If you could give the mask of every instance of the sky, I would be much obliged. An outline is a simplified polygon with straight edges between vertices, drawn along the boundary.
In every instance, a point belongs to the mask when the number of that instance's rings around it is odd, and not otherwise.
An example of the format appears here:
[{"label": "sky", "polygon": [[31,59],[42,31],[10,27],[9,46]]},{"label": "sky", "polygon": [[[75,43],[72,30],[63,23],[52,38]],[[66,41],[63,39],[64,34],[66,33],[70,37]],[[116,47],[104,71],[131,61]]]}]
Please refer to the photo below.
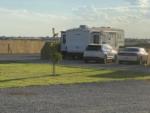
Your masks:
[{"label": "sky", "polygon": [[87,25],[90,27],[95,27],[106,26],[123,29],[126,37],[135,38],[150,38],[150,0],[0,0],[0,36],[42,36],[52,36],[52,30],[53,26],[59,34],[61,31],[77,27],[80,25]]}]

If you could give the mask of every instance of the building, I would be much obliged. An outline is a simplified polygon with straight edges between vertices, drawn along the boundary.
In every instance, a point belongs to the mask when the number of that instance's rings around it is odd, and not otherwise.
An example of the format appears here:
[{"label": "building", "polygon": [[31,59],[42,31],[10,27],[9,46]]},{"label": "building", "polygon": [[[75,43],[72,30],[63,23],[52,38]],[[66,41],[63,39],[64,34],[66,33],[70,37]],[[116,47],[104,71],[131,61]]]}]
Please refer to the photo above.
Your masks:
[{"label": "building", "polygon": [[113,47],[117,49],[121,46],[124,46],[124,31],[120,29],[118,29],[107,27],[94,27],[90,28],[84,25],[82,25],[78,28],[70,29],[66,31],[61,32],[61,49],[62,53],[67,54],[77,55],[78,54],[82,55],[87,46],[88,45],[92,43],[93,44],[109,44]]},{"label": "building", "polygon": [[128,38],[126,39],[125,40],[125,46],[131,46],[144,45],[150,45],[150,39],[135,39],[129,38],[131,39]]}]

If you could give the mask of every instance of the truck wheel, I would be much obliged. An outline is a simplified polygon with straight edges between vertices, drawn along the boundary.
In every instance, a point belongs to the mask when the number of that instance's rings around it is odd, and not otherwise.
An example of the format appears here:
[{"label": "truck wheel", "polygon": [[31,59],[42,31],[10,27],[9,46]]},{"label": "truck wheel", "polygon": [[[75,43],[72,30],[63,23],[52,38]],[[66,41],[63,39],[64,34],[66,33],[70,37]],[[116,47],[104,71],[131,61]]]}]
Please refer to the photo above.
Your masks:
[{"label": "truck wheel", "polygon": [[116,63],[117,65],[118,61],[117,54],[116,56],[115,54],[114,63]]}]

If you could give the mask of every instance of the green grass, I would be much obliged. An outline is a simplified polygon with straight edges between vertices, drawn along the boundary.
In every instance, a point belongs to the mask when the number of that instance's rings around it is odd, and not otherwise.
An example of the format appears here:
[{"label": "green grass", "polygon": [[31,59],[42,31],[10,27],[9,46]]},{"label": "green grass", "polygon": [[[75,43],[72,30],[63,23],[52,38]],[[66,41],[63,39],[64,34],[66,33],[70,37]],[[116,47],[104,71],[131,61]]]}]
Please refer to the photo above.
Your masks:
[{"label": "green grass", "polygon": [[0,88],[20,87],[30,86],[41,85],[45,85],[64,84],[85,83],[98,82],[102,82],[118,80],[126,80],[133,79],[137,80],[144,79],[150,79],[150,74],[146,73],[130,71],[126,71],[112,70],[99,70],[91,68],[77,68],[73,67],[57,66],[57,72],[58,76],[53,76],[51,75],[51,71],[52,67],[50,65],[46,64],[40,64],[20,63],[2,63],[4,64],[0,64]]}]

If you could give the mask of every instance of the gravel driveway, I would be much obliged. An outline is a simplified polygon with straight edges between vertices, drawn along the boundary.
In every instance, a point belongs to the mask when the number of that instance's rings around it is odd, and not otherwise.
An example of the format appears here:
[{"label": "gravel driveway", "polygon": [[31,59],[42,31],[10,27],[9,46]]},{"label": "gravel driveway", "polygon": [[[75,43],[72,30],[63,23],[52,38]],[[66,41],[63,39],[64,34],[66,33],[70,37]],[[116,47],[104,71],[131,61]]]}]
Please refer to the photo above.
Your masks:
[{"label": "gravel driveway", "polygon": [[[144,71],[150,72],[150,68],[148,67],[147,69],[145,66],[141,65],[120,65],[113,63],[106,64],[94,63],[89,63],[87,64],[85,63],[81,60],[63,60],[61,63],[61,65],[69,66],[82,67],[89,67],[101,69],[121,69],[132,70],[137,71],[135,70],[139,71],[146,72]],[[49,63],[51,62],[47,61],[40,60],[40,55],[38,54],[26,54],[26,55],[21,54],[19,55],[0,55],[0,62],[7,61],[5,62],[14,61],[22,61],[32,63],[37,63],[37,64],[41,63],[42,64]]]},{"label": "gravel driveway", "polygon": [[30,87],[25,88],[5,89],[0,89],[0,113],[150,113],[150,81],[124,81],[122,82],[117,82],[99,83],[71,85],[62,85],[50,86]]},{"label": "gravel driveway", "polygon": [[110,63],[106,64],[94,63],[85,63],[82,61],[75,60],[77,61],[73,60],[65,60],[60,64],[67,66],[83,67],[87,67],[101,69],[121,69],[125,70],[123,69],[127,70],[136,71],[149,72],[150,74],[150,67],[146,67],[143,65],[128,64],[123,64],[119,65],[121,64]]},{"label": "gravel driveway", "polygon": [[0,61],[33,61],[31,60],[35,61],[33,60],[39,60],[40,59],[40,55],[38,54],[8,54],[4,55],[6,54],[2,55],[1,53],[0,57]]}]

